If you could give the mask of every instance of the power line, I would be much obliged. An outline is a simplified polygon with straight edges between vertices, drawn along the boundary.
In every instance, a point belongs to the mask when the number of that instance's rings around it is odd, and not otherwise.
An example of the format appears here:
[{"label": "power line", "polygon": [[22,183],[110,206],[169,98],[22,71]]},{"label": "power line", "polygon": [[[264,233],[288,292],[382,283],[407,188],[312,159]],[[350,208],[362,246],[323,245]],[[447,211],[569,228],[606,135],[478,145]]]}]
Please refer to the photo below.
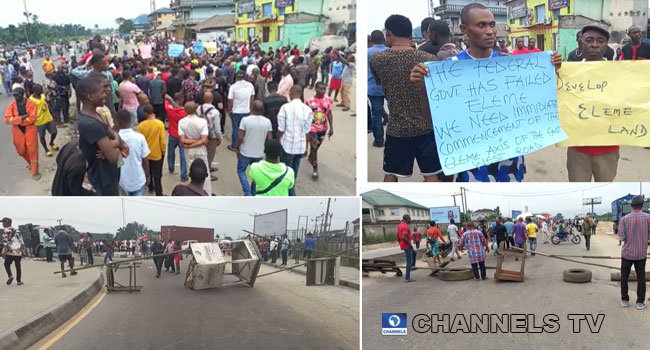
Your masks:
[{"label": "power line", "polygon": [[611,182],[606,184],[598,185],[585,188],[576,189],[570,190],[561,190],[544,192],[536,193],[499,193],[470,190],[466,189],[466,192],[474,193],[478,194],[498,196],[513,197],[543,197],[563,195],[582,191],[591,190],[602,187],[611,185]]}]

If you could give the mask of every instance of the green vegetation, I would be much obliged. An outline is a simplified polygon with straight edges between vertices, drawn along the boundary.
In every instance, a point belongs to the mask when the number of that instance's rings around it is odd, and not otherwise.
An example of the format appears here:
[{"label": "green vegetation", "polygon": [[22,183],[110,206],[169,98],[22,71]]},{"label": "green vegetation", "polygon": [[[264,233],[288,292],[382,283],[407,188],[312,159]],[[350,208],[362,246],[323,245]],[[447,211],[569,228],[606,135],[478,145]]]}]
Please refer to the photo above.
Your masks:
[{"label": "green vegetation", "polygon": [[23,22],[17,26],[12,24],[6,27],[0,27],[0,43],[10,45],[15,45],[23,43],[27,43],[27,37],[31,44],[41,43],[46,44],[57,42],[61,40],[73,41],[79,39],[84,39],[93,34],[91,30],[77,24],[53,25],[37,22],[37,16],[34,14],[34,22],[28,24]]},{"label": "green vegetation", "polygon": [[362,240],[362,245],[367,245],[383,243],[390,242],[397,242],[397,235],[395,234],[388,234],[384,235],[363,235]]}]

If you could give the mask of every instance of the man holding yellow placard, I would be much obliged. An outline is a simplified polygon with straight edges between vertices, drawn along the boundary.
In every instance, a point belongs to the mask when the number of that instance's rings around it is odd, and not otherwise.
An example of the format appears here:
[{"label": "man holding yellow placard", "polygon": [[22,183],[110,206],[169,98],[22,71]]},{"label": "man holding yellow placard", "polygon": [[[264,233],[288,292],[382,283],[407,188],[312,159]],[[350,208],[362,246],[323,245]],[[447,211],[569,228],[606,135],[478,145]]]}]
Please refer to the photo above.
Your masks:
[{"label": "man holding yellow placard", "polygon": [[[567,155],[567,166],[569,181],[589,182],[593,179],[597,182],[612,182],[616,175],[619,156],[619,145],[589,145],[587,146],[573,146],[568,148]],[[583,27],[581,34],[585,57],[583,61],[603,61],[610,35],[607,30],[597,25],[590,25]],[[599,91],[604,94],[607,85],[607,81],[597,82],[588,80],[587,84],[577,83],[572,86],[572,82],[563,80],[562,76],[564,72],[560,70],[558,78],[558,103],[562,106],[562,92],[567,92],[563,95],[575,95],[574,91],[593,90]],[[567,112],[577,116],[577,118],[583,120],[600,117],[602,113],[595,111],[600,108],[592,106],[590,111],[587,102],[577,103],[577,108]],[[571,128],[564,127],[571,139]],[[563,115],[561,106],[560,114]]]}]

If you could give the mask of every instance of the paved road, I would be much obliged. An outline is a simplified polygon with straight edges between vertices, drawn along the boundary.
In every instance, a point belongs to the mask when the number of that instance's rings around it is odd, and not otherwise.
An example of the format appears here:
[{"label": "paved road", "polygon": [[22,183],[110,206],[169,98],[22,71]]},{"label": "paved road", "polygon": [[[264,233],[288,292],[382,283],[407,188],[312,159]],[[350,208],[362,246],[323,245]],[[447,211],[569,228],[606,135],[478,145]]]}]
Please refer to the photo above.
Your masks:
[{"label": "paved road", "polygon": [[[649,333],[637,331],[650,322],[650,311],[619,307],[620,289],[618,282],[610,282],[610,269],[582,265],[538,256],[526,259],[526,280],[522,283],[499,282],[493,279],[494,270],[488,270],[489,281],[478,282],[472,281],[445,282],[430,276],[427,269],[414,271],[412,275],[416,282],[405,284],[402,277],[396,277],[392,274],[370,273],[370,277],[363,278],[363,345],[370,349],[431,348],[433,344],[444,344],[443,348],[454,349],[468,348],[468,344],[477,344],[486,349],[550,349],[554,348],[571,349],[646,349],[650,338]],[[450,314],[452,318],[461,313],[469,320],[469,314],[517,314],[534,314],[536,324],[540,324],[544,315],[555,314],[559,316],[560,330],[556,333],[509,333],[482,334],[416,333],[410,325],[414,315],[421,314]],[[564,243],[556,246],[551,244],[540,244],[537,251],[546,253],[599,256],[603,255],[620,256],[620,249],[614,236],[599,234],[592,238],[592,250],[586,253],[583,241],[578,245]],[[381,312],[407,313],[408,336],[381,336]],[[605,320],[598,334],[584,329],[578,334],[572,333],[572,324],[566,317],[571,314],[605,314]],[[562,282],[562,271],[569,268],[587,268],[593,272],[592,283],[576,284]],[[592,259],[591,262],[619,267],[620,261]],[[451,263],[450,267],[468,265],[467,257]],[[630,282],[630,298],[636,300],[636,282]],[[496,258],[489,254],[486,265],[496,267]],[[512,270],[520,266],[513,261],[508,260],[505,267]],[[426,266],[420,260],[417,266]]]},{"label": "paved road", "polygon": [[[311,177],[312,169],[306,158],[302,160],[298,176],[296,193],[299,195],[321,196],[326,195],[356,195],[356,117],[351,116],[354,111],[343,112],[340,106],[333,110],[334,122],[334,136],[324,142],[319,151],[319,179],[315,181]],[[0,173],[0,195],[49,195],[53,178],[56,170],[54,158],[46,158],[39,145],[42,179],[37,182],[32,179],[23,159],[18,156],[13,147],[10,128],[3,124],[0,128],[0,164],[3,164],[3,169]],[[214,173],[219,179],[211,184],[215,195],[243,195],[236,171],[236,155],[225,147],[231,139],[231,125],[229,117],[226,122],[224,142],[218,147],[215,160],[218,164],[219,171]],[[163,193],[169,196],[175,186],[180,183],[179,173],[180,167],[176,166],[176,174],[169,174],[166,163],[163,172]],[[35,71],[35,81],[40,82],[45,79],[41,66],[42,59],[36,59],[31,61]],[[11,98],[3,95],[0,99],[0,111],[3,117]],[[131,52],[133,44],[125,45],[122,41],[120,51],[125,49]],[[65,144],[69,138],[63,138],[57,137],[59,146]],[[307,90],[304,97],[309,98],[314,94],[314,90]],[[355,107],[356,97],[352,93],[351,103]],[[176,163],[180,162],[177,154]]]},{"label": "paved road", "polygon": [[[154,277],[153,263],[147,262],[140,268],[138,282],[145,287],[140,294],[109,294],[80,322],[47,349],[55,350],[116,348],[121,349],[262,349],[271,346],[278,349],[359,349],[359,292],[346,287],[305,287],[303,275],[286,272],[260,278],[253,288],[242,286],[231,286],[213,290],[193,291],[183,286],[183,275],[173,275],[164,271],[160,280]],[[31,348],[37,349],[62,331],[57,330]],[[260,274],[275,270],[270,267],[262,266]],[[182,263],[186,269],[187,259]],[[123,280],[125,270],[120,272]]]},{"label": "paved road", "polygon": [[[568,175],[566,167],[566,148],[551,146],[525,156],[527,171],[524,178],[524,182],[568,182]],[[618,164],[618,173],[615,179],[616,182],[650,181],[650,163],[641,161],[650,155],[650,151],[644,148],[624,146],[620,151],[620,158]],[[382,182],[384,175],[382,168],[383,156],[383,149],[372,146],[373,138],[372,134],[368,134],[366,143],[367,149],[368,182]],[[424,181],[415,162],[413,176],[407,179],[399,179],[404,182],[420,182]]]}]

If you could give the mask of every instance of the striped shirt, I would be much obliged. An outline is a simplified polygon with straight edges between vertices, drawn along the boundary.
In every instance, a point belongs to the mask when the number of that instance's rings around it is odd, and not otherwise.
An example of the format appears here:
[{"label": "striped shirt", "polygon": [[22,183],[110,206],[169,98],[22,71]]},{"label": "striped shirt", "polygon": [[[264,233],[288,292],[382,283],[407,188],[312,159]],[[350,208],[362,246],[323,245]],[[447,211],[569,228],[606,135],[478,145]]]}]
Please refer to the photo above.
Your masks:
[{"label": "striped shirt", "polygon": [[290,102],[282,106],[277,116],[278,126],[278,131],[283,132],[281,143],[285,153],[292,155],[304,154],[307,148],[306,135],[309,133],[313,118],[313,111],[299,99],[295,99]]},{"label": "striped shirt", "polygon": [[467,248],[470,263],[477,263],[485,260],[486,256],[484,243],[485,239],[484,235],[478,230],[469,230],[464,233],[460,240],[460,245]]},{"label": "striped shirt", "polygon": [[634,210],[622,218],[619,224],[619,239],[624,242],[621,253],[622,258],[629,260],[643,260],[647,258],[647,249],[650,238],[650,215],[639,210]]}]

